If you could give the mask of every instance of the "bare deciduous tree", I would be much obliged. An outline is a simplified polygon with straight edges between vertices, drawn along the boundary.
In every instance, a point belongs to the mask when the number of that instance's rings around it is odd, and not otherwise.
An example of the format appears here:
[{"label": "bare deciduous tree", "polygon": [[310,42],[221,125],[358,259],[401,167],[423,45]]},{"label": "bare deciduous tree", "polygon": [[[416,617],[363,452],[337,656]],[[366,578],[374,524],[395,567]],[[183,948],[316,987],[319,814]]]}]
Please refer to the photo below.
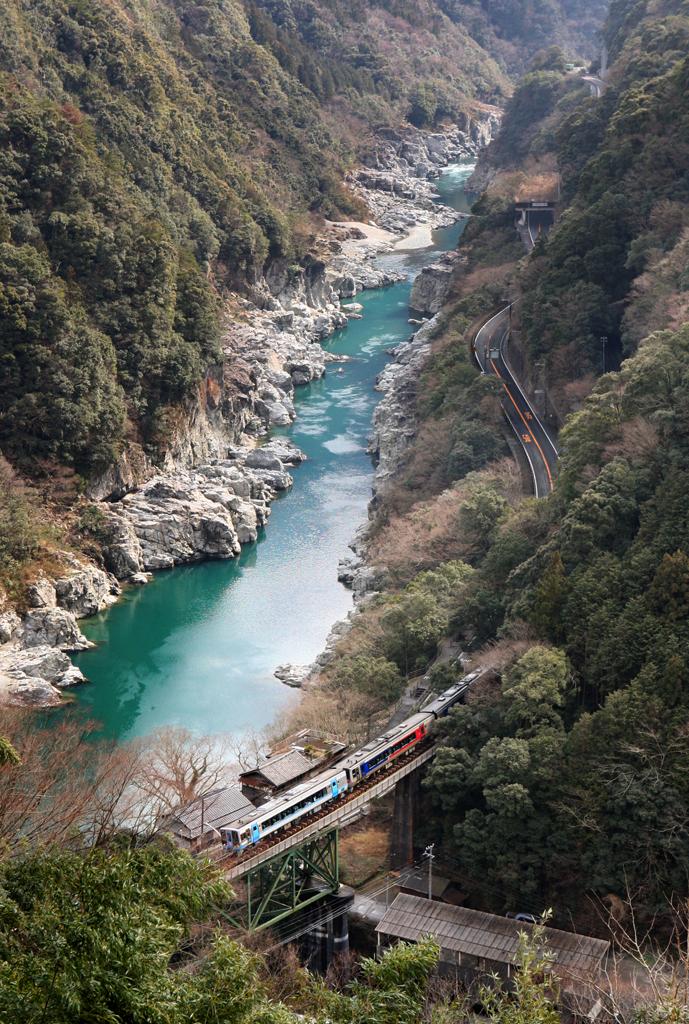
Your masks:
[{"label": "bare deciduous tree", "polygon": [[94,726],[67,714],[49,728],[37,728],[34,713],[14,708],[0,708],[0,734],[7,738],[19,757],[0,764],[0,840],[11,850],[24,843],[68,843],[76,845],[101,840],[121,823],[121,810],[115,813],[114,780],[124,776],[131,778],[138,769],[138,752],[129,748],[116,749],[114,744],[92,742]]},{"label": "bare deciduous tree", "polygon": [[0,760],[0,841],[12,851],[27,843],[87,846],[106,844],[117,832],[126,831],[141,838],[153,835],[162,817],[234,779],[236,769],[229,740],[197,736],[184,729],[165,729],[148,740],[120,746],[93,738],[94,725],[67,713],[48,728],[37,728],[34,713],[20,709],[0,708],[0,733],[19,757]]},{"label": "bare deciduous tree", "polygon": [[237,765],[239,770],[243,772],[256,767],[268,754],[270,747],[270,739],[265,729],[261,731],[253,729],[237,737],[228,738],[228,749]]},{"label": "bare deciduous tree", "polygon": [[228,785],[234,777],[231,741],[226,737],[199,737],[184,728],[171,728],[161,729],[151,737],[142,754],[141,771],[135,783],[139,790],[161,814],[172,811],[209,792],[221,785]]},{"label": "bare deciduous tree", "polygon": [[628,891],[623,898],[613,894],[596,901],[596,909],[612,941],[612,950],[606,962],[596,975],[559,969],[559,973],[569,992],[569,1002],[583,1019],[594,1005],[603,1013],[603,1017],[619,1024],[687,1024],[689,1020],[689,904],[686,900],[672,899],[660,914],[644,920],[643,925],[636,908],[637,898]]}]

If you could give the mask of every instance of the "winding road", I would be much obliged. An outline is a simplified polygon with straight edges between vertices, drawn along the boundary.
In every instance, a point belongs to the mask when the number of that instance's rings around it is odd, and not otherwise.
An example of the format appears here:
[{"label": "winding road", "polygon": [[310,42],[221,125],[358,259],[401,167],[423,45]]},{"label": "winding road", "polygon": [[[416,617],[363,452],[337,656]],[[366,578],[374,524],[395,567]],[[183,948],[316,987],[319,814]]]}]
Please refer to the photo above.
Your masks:
[{"label": "winding road", "polygon": [[595,98],[600,99],[605,89],[606,83],[601,77],[594,75],[584,75],[581,80],[588,84],[591,91],[591,95]]},{"label": "winding road", "polygon": [[535,496],[539,498],[547,496],[552,490],[557,470],[558,452],[556,447],[518,382],[507,360],[505,348],[510,331],[510,306],[506,306],[487,321],[476,333],[473,344],[473,349],[477,362],[483,373],[497,377],[502,383],[503,390],[502,405],[503,411],[523,450],[531,471]]}]

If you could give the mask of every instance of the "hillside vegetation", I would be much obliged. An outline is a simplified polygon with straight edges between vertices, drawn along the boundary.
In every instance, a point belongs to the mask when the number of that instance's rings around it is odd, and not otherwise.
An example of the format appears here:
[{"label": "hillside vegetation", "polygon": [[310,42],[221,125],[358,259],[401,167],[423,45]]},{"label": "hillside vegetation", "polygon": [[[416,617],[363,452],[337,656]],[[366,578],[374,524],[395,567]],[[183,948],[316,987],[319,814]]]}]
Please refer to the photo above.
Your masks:
[{"label": "hillside vegetation", "polygon": [[[88,477],[114,461],[128,436],[144,442],[153,456],[166,437],[166,410],[192,396],[206,368],[217,360],[221,302],[226,289],[251,288],[270,261],[300,262],[322,218],[364,212],[342,185],[344,172],[376,130],[411,119],[422,126],[456,118],[478,100],[498,102],[510,91],[506,68],[521,60],[534,16],[543,36],[571,36],[573,13],[553,1],[543,5],[547,19],[530,6],[510,2],[497,14],[490,5],[390,2],[207,0],[191,4],[176,1],[116,0],[104,5],[87,0],[9,0],[0,13],[0,444],[6,456],[36,474],[59,462]],[[578,26],[572,45],[591,45],[584,42]]]},{"label": "hillside vegetation", "polygon": [[[689,9],[685,2],[648,3],[614,0],[606,30],[613,63],[602,100],[566,72],[557,52],[544,53],[514,91],[501,138],[489,155],[495,177],[462,239],[463,262],[422,383],[419,433],[405,471],[380,512],[373,552],[397,585],[446,560],[461,558],[474,568],[456,592],[447,633],[470,645],[478,662],[497,666],[502,679],[482,686],[443,728],[444,746],[426,780],[436,815],[419,840],[444,837],[444,856],[482,907],[539,911],[552,904],[559,919],[597,928],[605,906],[630,897],[645,920],[687,895],[689,787],[685,760],[689,707],[689,459],[686,399],[689,347],[686,264],[689,163]],[[515,315],[530,364],[545,357],[549,384],[574,411],[560,433],[561,470],[553,496],[538,502],[520,497],[506,466],[496,394],[471,363],[467,342],[472,321],[519,292],[523,298]],[[513,196],[525,179],[557,168],[562,174],[560,221],[529,259],[515,246]],[[608,366],[615,360],[617,338],[622,369],[602,375],[601,334],[608,337]],[[450,678],[443,667],[437,685]]]},{"label": "hillside vegetation", "polygon": [[[176,848],[168,838],[156,834],[157,811],[176,805],[184,788],[206,793],[216,785],[224,757],[212,742],[175,730],[113,749],[98,743],[84,743],[84,722],[64,716],[58,724],[41,730],[31,711],[0,709],[0,835],[4,847],[0,865],[0,1020],[20,1024],[84,1024],[85,1020],[124,1024],[463,1024],[475,999],[433,977],[440,950],[434,940],[397,945],[374,959],[353,954],[342,956],[325,977],[302,968],[295,945],[281,946],[275,932],[245,934],[236,927],[237,899],[217,865]],[[496,992],[490,1000],[490,1019],[508,1024],[522,1005],[531,1024],[555,1024],[555,995],[549,969],[552,959],[538,931],[519,951],[516,961],[520,982],[518,995]],[[125,823],[138,829],[137,841]]]}]

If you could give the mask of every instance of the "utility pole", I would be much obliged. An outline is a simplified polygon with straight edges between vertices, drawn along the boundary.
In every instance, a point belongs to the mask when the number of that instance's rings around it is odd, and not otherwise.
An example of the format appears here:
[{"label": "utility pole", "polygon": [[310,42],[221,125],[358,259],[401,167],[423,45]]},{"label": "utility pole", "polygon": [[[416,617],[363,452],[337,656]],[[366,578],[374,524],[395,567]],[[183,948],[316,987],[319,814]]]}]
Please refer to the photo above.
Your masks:
[{"label": "utility pole", "polygon": [[608,340],[608,336],[601,336],[600,341],[602,346],[603,366],[603,373],[607,372],[606,371],[606,348]]},{"label": "utility pole", "polygon": [[426,847],[423,856],[428,857],[428,897],[429,901],[432,900],[432,867],[434,859],[434,842]]}]

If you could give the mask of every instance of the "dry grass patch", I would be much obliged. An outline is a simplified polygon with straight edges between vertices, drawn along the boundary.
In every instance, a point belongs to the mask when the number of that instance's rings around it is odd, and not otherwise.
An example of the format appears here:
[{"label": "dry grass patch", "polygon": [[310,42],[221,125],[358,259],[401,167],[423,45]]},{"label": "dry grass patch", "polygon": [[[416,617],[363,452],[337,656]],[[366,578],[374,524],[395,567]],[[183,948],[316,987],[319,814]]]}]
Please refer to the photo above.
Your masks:
[{"label": "dry grass patch", "polygon": [[508,457],[475,473],[425,501],[418,502],[407,510],[395,508],[373,538],[369,552],[369,559],[373,564],[386,567],[398,583],[406,582],[420,571],[434,567],[443,562],[458,559],[466,559],[471,553],[471,546],[463,535],[458,521],[460,509],[472,489],[481,484],[488,484],[496,488],[512,508],[524,497],[518,464]]},{"label": "dry grass patch", "polygon": [[462,264],[459,264],[454,274],[449,298],[454,301],[469,295],[473,292],[486,287],[506,284],[515,272],[517,265],[515,261],[510,261],[494,266],[478,267],[465,273]]},{"label": "dry grass patch", "polygon": [[394,794],[388,795],[370,804],[368,813],[343,831],[340,836],[340,859],[346,885],[360,886],[376,875],[389,869],[390,843],[390,825],[394,804]]},{"label": "dry grass patch", "polygon": [[498,673],[502,674],[507,668],[521,657],[538,641],[534,630],[526,624],[520,624],[515,627],[514,635],[503,639],[488,643],[471,657],[471,670],[492,668]]},{"label": "dry grass patch", "polygon": [[393,514],[379,536],[371,553],[374,563],[386,566],[395,576],[410,577],[422,570],[434,566],[440,561],[462,557],[464,545],[456,530],[458,509],[463,497],[463,491],[461,485],[455,485],[427,501],[417,503],[405,514]]}]

